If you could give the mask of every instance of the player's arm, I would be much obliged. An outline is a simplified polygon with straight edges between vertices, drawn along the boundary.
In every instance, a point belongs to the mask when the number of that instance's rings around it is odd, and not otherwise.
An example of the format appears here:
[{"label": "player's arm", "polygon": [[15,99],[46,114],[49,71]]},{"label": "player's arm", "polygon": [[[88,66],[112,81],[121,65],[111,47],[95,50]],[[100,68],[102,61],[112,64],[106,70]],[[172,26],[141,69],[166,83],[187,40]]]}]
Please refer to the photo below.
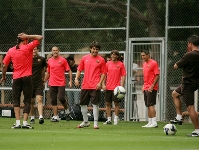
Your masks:
[{"label": "player's arm", "polygon": [[47,72],[44,79],[44,84],[49,80],[50,74],[51,73]]},{"label": "player's arm", "polygon": [[100,82],[96,85],[96,90],[102,89],[101,88],[101,86],[104,80],[105,76],[105,74],[101,74],[100,78]]},{"label": "player's arm", "polygon": [[152,92],[155,85],[158,83],[159,79],[159,74],[157,74],[155,78],[153,83],[148,90],[150,92]]},{"label": "player's arm", "polygon": [[68,72],[70,80],[69,83],[70,89],[72,86],[72,71],[70,69]]},{"label": "player's arm", "polygon": [[39,35],[29,35],[24,33],[20,33],[19,35],[18,33],[18,38],[23,39],[32,39],[37,40],[41,42],[43,38],[43,36]]},{"label": "player's arm", "polygon": [[125,86],[125,82],[126,76],[122,76],[121,79],[121,86],[124,87]]},{"label": "player's arm", "polygon": [[107,74],[105,74],[104,77],[104,79],[102,83],[102,89],[105,90],[106,90],[106,84]]},{"label": "player's arm", "polygon": [[0,83],[1,85],[4,81],[5,83],[6,78],[6,74],[8,66],[8,65],[3,64],[2,71],[2,77],[0,81]]},{"label": "player's arm", "polygon": [[79,80],[78,80],[80,76],[81,72],[78,70],[77,69],[75,80],[75,86],[78,86],[79,84]]}]

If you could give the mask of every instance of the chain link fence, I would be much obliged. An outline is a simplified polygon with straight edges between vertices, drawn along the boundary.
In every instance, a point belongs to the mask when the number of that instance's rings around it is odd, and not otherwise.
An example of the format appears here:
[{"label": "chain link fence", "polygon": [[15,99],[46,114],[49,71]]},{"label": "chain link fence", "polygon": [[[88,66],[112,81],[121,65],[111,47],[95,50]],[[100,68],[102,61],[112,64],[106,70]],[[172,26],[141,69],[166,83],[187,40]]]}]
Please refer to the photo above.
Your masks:
[{"label": "chain link fence", "polygon": [[[77,64],[80,60],[82,55],[81,52],[89,52],[89,45],[92,41],[96,40],[101,43],[101,52],[108,52],[114,49],[118,49],[120,51],[128,51],[128,38],[145,37],[165,37],[167,46],[166,45],[165,53],[167,68],[165,68],[167,84],[159,86],[166,86],[164,103],[165,107],[165,120],[169,120],[176,116],[175,110],[172,98],[171,93],[179,84],[181,79],[182,71],[173,69],[173,64],[181,58],[186,51],[186,40],[189,35],[199,33],[198,19],[199,12],[195,8],[199,7],[198,1],[186,1],[156,0],[158,1],[150,0],[148,1],[142,0],[72,0],[41,1],[41,0],[28,1],[20,0],[14,1],[10,0],[0,1],[0,10],[1,14],[0,19],[0,30],[1,34],[0,43],[0,57],[1,67],[3,57],[9,48],[16,44],[17,33],[24,32],[30,34],[40,34],[44,35],[44,39],[40,47],[41,51],[40,54],[47,58],[49,57],[53,46],[58,46],[65,58],[71,53],[75,58]],[[5,85],[1,85],[1,104],[8,104],[12,103],[12,92],[11,88],[12,82],[12,73],[8,73]],[[45,96],[44,101],[46,106],[50,105],[50,101],[48,88],[46,87],[44,92]],[[51,110],[44,107],[44,111],[47,118],[51,117]],[[104,95],[102,91],[102,101],[99,108],[105,108]],[[140,56],[138,51],[134,59],[140,61]],[[121,102],[121,108],[125,108],[125,104]],[[122,112],[120,119],[124,118],[124,114]],[[99,114],[104,116],[104,111]],[[128,61],[126,61],[126,66],[128,66]],[[185,106],[183,106],[183,111],[185,111]],[[79,87],[75,90],[80,91]],[[66,96],[67,94],[67,88],[66,86]],[[197,111],[199,107],[197,104]]]}]

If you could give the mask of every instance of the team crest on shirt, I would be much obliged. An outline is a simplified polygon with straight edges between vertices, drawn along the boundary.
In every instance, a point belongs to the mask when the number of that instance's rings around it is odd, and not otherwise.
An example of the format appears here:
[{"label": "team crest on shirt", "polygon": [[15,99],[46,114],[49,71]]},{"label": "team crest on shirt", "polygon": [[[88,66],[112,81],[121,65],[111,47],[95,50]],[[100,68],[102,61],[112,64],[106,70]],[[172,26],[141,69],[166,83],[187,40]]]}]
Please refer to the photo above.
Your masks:
[{"label": "team crest on shirt", "polygon": [[58,61],[59,64],[61,64],[61,61]]},{"label": "team crest on shirt", "polygon": [[96,63],[99,63],[101,61],[97,60],[96,59]]},{"label": "team crest on shirt", "polygon": [[41,59],[38,59],[38,62],[41,62]]},{"label": "team crest on shirt", "polygon": [[151,68],[151,66],[149,65],[146,66],[149,68]]},{"label": "team crest on shirt", "polygon": [[120,66],[118,65],[116,65],[116,68],[120,68]]}]

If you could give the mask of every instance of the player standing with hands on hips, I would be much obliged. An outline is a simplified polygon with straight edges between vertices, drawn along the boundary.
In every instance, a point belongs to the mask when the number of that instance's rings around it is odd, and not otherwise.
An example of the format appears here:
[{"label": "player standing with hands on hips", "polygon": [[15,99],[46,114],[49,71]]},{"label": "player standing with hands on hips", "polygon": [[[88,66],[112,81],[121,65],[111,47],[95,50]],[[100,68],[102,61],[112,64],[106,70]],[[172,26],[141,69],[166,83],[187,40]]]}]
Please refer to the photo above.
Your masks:
[{"label": "player standing with hands on hips", "polygon": [[183,100],[187,107],[190,117],[195,129],[189,136],[195,137],[199,137],[199,123],[198,116],[195,110],[194,105],[194,92],[198,89],[199,85],[199,36],[195,35],[193,35],[189,37],[187,41],[188,43],[187,45],[188,51],[179,61],[175,63],[174,67],[175,69],[180,68],[184,69],[183,70],[182,80],[180,86],[172,92],[172,96],[174,101],[174,103],[176,110],[177,115],[174,120],[170,120],[171,123],[177,123],[181,125],[182,123],[182,112],[181,107],[182,109],[182,103],[179,96],[183,96]]},{"label": "player standing with hands on hips", "polygon": [[[32,95],[32,71],[33,53],[33,49],[38,46],[43,38],[41,35],[30,35],[23,33],[19,33],[18,36],[17,41],[17,45],[9,49],[3,61],[2,78],[0,82],[1,83],[5,81],[6,79],[6,73],[8,66],[12,60],[14,70],[13,73],[13,83],[12,87],[13,97],[13,103],[16,121],[16,124],[15,124],[10,128],[15,129],[20,129],[18,128],[27,129],[34,129],[27,122],[29,113],[30,111],[30,107]],[[24,103],[23,116],[23,124],[21,127],[20,120],[20,102],[21,92],[23,91],[24,98],[23,103]],[[28,42],[29,39],[32,39],[33,41],[29,43]]]},{"label": "player standing with hands on hips", "polygon": [[112,124],[111,121],[111,104],[113,100],[114,102],[115,108],[115,112],[114,125],[118,125],[119,105],[120,100],[115,97],[113,91],[115,88],[116,87],[121,85],[123,88],[125,84],[126,74],[126,70],[124,64],[120,61],[119,60],[119,54],[118,50],[112,50],[111,53],[111,61],[108,61],[106,64],[106,74],[105,79],[103,82],[102,86],[103,90],[106,90],[105,95],[106,106],[107,120],[104,124]]},{"label": "player standing with hands on hips", "polygon": [[78,124],[77,128],[81,128],[90,126],[90,121],[89,123],[87,113],[88,111],[87,106],[91,100],[92,105],[93,105],[94,125],[94,129],[99,129],[98,124],[99,107],[98,104],[100,103],[101,97],[101,86],[104,79],[105,71],[105,62],[104,58],[98,55],[98,51],[100,50],[100,46],[98,42],[94,41],[90,44],[90,54],[83,56],[81,60],[77,69],[77,71],[75,79],[75,84],[76,86],[80,85],[78,80],[82,71],[84,71],[84,76],[81,89],[80,100],[81,111],[83,116],[83,121],[79,126]]},{"label": "player standing with hands on hips", "polygon": [[143,65],[143,75],[144,83],[142,88],[143,94],[144,92],[144,97],[145,105],[148,109],[148,124],[147,124],[141,127],[152,128],[158,127],[156,120],[156,112],[155,108],[156,102],[156,97],[158,88],[159,74],[158,63],[154,60],[150,58],[150,54],[148,50],[144,50],[141,52],[141,56],[144,61],[145,61]]}]

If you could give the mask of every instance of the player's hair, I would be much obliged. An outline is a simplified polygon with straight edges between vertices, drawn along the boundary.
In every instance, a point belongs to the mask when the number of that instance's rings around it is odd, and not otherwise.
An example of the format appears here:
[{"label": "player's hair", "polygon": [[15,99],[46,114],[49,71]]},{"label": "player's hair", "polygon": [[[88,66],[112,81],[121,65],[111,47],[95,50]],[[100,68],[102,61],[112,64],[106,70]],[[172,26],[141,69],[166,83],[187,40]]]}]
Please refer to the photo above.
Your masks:
[{"label": "player's hair", "polygon": [[113,50],[112,49],[111,54],[116,54],[114,55],[120,56],[119,51],[117,50]]},{"label": "player's hair", "polygon": [[141,51],[142,54],[142,52],[145,53],[147,55],[151,54],[150,53],[149,50],[144,49],[144,50]]},{"label": "player's hair", "polygon": [[23,40],[19,38],[17,38],[17,42],[16,49],[19,49],[19,45]]},{"label": "player's hair", "polygon": [[187,41],[190,43],[191,43],[195,46],[199,46],[199,36],[197,35],[190,35],[192,36],[188,37]]},{"label": "player's hair", "polygon": [[100,49],[100,46],[98,42],[97,41],[94,41],[90,44],[90,48],[95,47],[99,49]]}]

